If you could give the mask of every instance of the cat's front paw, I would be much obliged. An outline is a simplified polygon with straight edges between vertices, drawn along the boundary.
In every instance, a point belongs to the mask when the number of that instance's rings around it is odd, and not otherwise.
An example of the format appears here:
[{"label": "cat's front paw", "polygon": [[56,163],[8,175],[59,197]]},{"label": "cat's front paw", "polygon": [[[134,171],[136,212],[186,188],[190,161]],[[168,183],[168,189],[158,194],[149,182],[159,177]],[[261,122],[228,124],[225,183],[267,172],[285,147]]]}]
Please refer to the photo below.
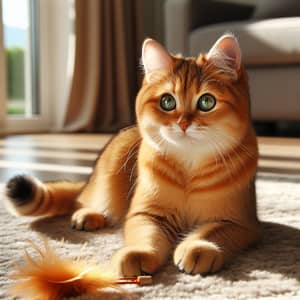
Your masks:
[{"label": "cat's front paw", "polygon": [[105,220],[103,215],[96,211],[90,208],[81,208],[74,212],[71,219],[71,224],[72,228],[78,230],[91,231],[103,228],[105,224]]},{"label": "cat's front paw", "polygon": [[224,264],[224,260],[222,252],[214,243],[202,240],[184,240],[179,244],[175,250],[174,255],[174,264],[178,267],[180,271],[190,274],[199,274],[206,275],[204,274],[214,273],[220,270]]},{"label": "cat's front paw", "polygon": [[112,271],[117,275],[123,277],[130,277],[148,274],[152,274],[158,270],[161,264],[160,265],[159,259],[157,255],[154,251],[148,250],[144,247],[131,246],[127,246],[117,251],[114,255],[111,261]]}]

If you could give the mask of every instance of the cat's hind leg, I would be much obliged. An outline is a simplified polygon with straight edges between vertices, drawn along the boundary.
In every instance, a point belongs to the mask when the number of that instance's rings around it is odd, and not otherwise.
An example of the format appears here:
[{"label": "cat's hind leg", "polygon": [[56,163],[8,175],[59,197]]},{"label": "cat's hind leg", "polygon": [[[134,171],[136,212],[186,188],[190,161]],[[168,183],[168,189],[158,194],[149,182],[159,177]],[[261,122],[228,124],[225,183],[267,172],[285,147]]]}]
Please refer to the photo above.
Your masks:
[{"label": "cat's hind leg", "polygon": [[121,222],[127,211],[129,204],[128,194],[129,190],[127,179],[125,174],[108,174],[103,170],[98,174],[94,174],[82,192],[77,199],[78,209],[73,214],[71,218],[71,225],[73,229],[89,231],[100,229],[108,225],[115,225]]},{"label": "cat's hind leg", "polygon": [[89,231],[100,229],[104,227],[105,223],[105,219],[103,214],[91,208],[85,207],[83,208],[77,209],[73,214],[71,220],[72,229]]},{"label": "cat's hind leg", "polygon": [[99,229],[107,225],[115,225],[121,222],[126,214],[129,206],[130,196],[133,191],[136,177],[136,164],[137,154],[140,143],[140,136],[137,128],[133,127],[122,131],[108,144],[103,152],[100,156],[95,165],[94,170],[88,182],[77,199],[77,204],[78,208],[71,217],[71,224],[74,229],[90,231]]}]

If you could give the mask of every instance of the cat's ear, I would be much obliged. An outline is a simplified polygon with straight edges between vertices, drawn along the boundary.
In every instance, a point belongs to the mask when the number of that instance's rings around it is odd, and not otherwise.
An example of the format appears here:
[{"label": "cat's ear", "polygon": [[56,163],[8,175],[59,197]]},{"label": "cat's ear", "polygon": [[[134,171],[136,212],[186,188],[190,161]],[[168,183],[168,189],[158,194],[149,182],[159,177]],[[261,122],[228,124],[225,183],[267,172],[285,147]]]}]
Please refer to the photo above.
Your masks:
[{"label": "cat's ear", "polygon": [[152,39],[146,39],[143,44],[142,51],[142,63],[144,67],[146,77],[147,81],[150,81],[151,74],[156,71],[168,69],[170,69],[172,66],[173,61],[171,56],[164,47],[154,40]]},{"label": "cat's ear", "polygon": [[207,59],[219,67],[229,68],[233,71],[239,71],[241,64],[241,50],[237,40],[234,35],[230,34],[226,34],[219,38],[210,50],[207,55]]}]

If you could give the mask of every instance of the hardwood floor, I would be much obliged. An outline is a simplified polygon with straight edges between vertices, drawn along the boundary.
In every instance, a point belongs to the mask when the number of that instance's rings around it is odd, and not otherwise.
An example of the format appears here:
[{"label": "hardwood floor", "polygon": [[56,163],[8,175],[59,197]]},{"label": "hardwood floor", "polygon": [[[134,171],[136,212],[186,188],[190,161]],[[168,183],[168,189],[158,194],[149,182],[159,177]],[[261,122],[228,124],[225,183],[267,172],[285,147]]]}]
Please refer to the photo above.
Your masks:
[{"label": "hardwood floor", "polygon": [[[94,163],[100,151],[111,137],[111,135],[95,134],[39,134],[35,135],[24,135],[7,137],[0,140],[0,182],[4,182],[16,174],[28,174],[36,176],[42,180],[58,180],[62,179],[75,180],[87,179],[92,169]],[[270,138],[258,137],[260,154],[259,167],[259,174],[277,175],[286,176],[300,176],[300,139],[284,138]]]},{"label": "hardwood floor", "polygon": [[27,174],[35,176],[44,181],[60,180],[64,179],[69,180],[82,180],[87,179],[91,171],[97,157],[103,147],[111,137],[110,135],[88,134],[40,134],[36,135],[24,135],[8,137],[0,140],[0,182],[6,181],[13,176],[17,174]]},{"label": "hardwood floor", "polygon": [[258,170],[260,173],[275,174],[279,174],[283,176],[288,175],[300,176],[300,138],[282,138],[258,137],[260,157]]}]

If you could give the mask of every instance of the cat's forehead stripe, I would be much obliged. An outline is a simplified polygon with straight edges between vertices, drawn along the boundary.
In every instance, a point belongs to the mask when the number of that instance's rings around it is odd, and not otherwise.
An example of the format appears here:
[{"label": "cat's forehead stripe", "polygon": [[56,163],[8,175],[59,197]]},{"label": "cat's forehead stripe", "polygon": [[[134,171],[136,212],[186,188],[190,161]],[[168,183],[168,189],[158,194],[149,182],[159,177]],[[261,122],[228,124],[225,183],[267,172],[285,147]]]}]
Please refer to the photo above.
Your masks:
[{"label": "cat's forehead stripe", "polygon": [[190,59],[189,60],[185,59],[180,59],[180,60],[175,67],[173,71],[173,74],[176,79],[177,76],[177,80],[173,81],[176,83],[176,87],[174,87],[174,92],[178,89],[182,90],[183,94],[185,94],[189,91],[191,86],[196,83],[196,86],[200,84],[201,76],[201,70],[194,60]]}]

